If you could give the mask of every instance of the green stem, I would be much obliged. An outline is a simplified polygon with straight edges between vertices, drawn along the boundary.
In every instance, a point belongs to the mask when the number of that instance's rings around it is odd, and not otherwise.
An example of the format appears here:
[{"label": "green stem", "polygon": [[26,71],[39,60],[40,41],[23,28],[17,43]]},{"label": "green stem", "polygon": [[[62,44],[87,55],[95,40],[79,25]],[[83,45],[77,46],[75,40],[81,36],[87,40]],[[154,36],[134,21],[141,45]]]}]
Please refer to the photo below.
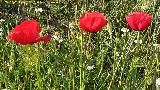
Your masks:
[{"label": "green stem", "polygon": [[83,78],[84,80],[83,76],[84,78],[84,71],[82,70],[83,68],[83,31],[81,34],[81,54],[79,64],[80,78],[80,90],[83,90],[84,88],[84,83]]},{"label": "green stem", "polygon": [[[84,90],[84,73],[85,75],[83,68],[84,68],[83,57],[83,51],[84,53],[83,48],[83,32],[81,32],[81,38],[80,47],[81,45],[80,50],[81,51],[80,54],[81,55],[80,58],[79,64],[80,78],[80,90]],[[87,0],[84,0],[84,2],[82,8],[82,12],[84,13],[86,9],[87,5],[85,4],[87,4]]]},{"label": "green stem", "polygon": [[36,54],[38,55],[36,55],[37,57],[37,61],[36,70],[38,82],[38,89],[41,90],[42,90],[42,79],[40,73],[40,64],[41,56],[40,58],[41,54],[40,50],[39,47],[40,49],[39,43],[36,47],[38,48],[38,50]]},{"label": "green stem", "polygon": [[[140,32],[138,32],[137,39],[137,43],[135,53],[131,64],[130,65],[129,75],[131,76],[132,72],[133,71],[134,71],[137,63],[139,59],[139,55],[138,57],[139,53],[140,43]],[[131,78],[128,78],[127,81],[130,81]]]},{"label": "green stem", "polygon": [[135,51],[136,55],[136,59],[137,58],[139,57],[137,56],[139,52],[140,44],[140,32],[138,32],[137,38],[137,42],[136,53]]},{"label": "green stem", "polygon": [[[116,71],[115,66],[117,64],[113,64],[113,71],[112,69],[113,73],[112,78],[108,88],[108,90],[112,89],[111,88],[113,82],[114,84],[115,74]],[[114,63],[116,63],[117,59],[116,57],[116,53],[117,49],[115,45],[114,52]]]},{"label": "green stem", "polygon": [[74,82],[75,84],[74,77],[74,66],[71,67],[72,77],[72,90],[76,90],[74,88]]}]

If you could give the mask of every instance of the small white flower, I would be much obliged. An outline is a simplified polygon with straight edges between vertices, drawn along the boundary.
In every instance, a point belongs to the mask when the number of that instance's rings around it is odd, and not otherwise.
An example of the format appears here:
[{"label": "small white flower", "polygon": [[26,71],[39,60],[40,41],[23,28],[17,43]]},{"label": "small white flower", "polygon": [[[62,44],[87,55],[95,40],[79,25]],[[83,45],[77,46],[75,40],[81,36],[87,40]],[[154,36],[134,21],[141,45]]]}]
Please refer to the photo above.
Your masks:
[{"label": "small white flower", "polygon": [[126,28],[122,28],[121,31],[124,32],[128,32],[130,30]]},{"label": "small white flower", "polygon": [[[139,43],[142,44],[142,40],[139,40]],[[136,43],[137,43],[137,40],[133,41]]]},{"label": "small white flower", "polygon": [[133,41],[136,43],[137,43],[137,40]]},{"label": "small white flower", "polygon": [[56,35],[52,35],[52,38],[57,39],[59,37]]},{"label": "small white flower", "polygon": [[38,12],[38,10],[39,9],[35,8],[35,12]]},{"label": "small white flower", "polygon": [[92,66],[87,66],[87,70],[91,70],[95,68],[93,64]]},{"label": "small white flower", "polygon": [[59,43],[63,42],[63,39],[61,39],[60,38]]},{"label": "small white flower", "polygon": [[0,22],[6,21],[4,19],[0,19]]},{"label": "small white flower", "polygon": [[0,28],[0,32],[3,32],[2,28]]},{"label": "small white flower", "polygon": [[72,22],[70,23],[69,24],[70,28],[74,28],[74,23]]},{"label": "small white flower", "polygon": [[156,87],[160,87],[160,78],[157,78],[156,81],[155,85],[156,83]]},{"label": "small white flower", "polygon": [[35,8],[35,12],[37,13],[38,12],[43,12],[43,9],[41,8]]},{"label": "small white flower", "polygon": [[153,46],[158,47],[156,46],[160,46],[160,44],[153,44]]},{"label": "small white flower", "polygon": [[116,56],[120,56],[118,51],[117,53],[116,51]]},{"label": "small white flower", "polygon": [[1,27],[0,29],[0,36],[4,35],[3,34],[3,31]]},{"label": "small white flower", "polygon": [[0,37],[3,35],[3,34],[4,33],[0,32]]}]

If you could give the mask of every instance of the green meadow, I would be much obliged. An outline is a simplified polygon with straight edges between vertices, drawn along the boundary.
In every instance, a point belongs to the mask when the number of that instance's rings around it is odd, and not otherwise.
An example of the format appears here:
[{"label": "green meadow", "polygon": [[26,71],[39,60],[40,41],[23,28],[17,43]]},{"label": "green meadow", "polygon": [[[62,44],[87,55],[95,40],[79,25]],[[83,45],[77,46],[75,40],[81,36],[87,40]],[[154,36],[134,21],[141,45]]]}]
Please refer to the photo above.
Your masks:
[{"label": "green meadow", "polygon": [[[7,1],[2,0],[0,3],[0,90],[74,90],[160,90],[160,79],[159,79],[159,84],[157,79],[160,77],[160,0],[66,0],[44,1]],[[42,42],[25,45],[21,45],[9,40],[7,37],[9,33],[15,26],[20,24],[22,21],[34,19],[41,23],[42,31],[39,35],[52,34],[52,39],[47,43]],[[103,13],[108,21],[107,25],[100,31],[96,33],[85,32],[79,28],[79,17],[83,15],[87,11],[97,11]],[[127,14],[134,11],[144,11],[149,13],[153,18],[151,23],[148,28],[140,32],[132,30],[127,23],[125,17]]]}]

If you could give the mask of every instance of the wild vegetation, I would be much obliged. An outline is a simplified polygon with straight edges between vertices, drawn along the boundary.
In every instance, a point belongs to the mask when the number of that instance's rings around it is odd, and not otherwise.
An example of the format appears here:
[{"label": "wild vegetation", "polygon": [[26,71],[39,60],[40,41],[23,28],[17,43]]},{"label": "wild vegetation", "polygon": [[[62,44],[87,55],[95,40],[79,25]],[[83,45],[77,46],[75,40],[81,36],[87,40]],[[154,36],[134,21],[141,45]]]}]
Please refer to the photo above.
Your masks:
[{"label": "wild vegetation", "polygon": [[[156,79],[160,77],[160,52],[159,48],[160,40],[160,0],[71,0],[43,1],[34,2],[36,1],[6,1],[2,0],[0,3],[0,89],[21,90],[78,90],[118,90],[154,90],[158,88]],[[7,38],[8,34],[12,31],[15,26],[26,20],[30,20],[35,19],[41,24],[42,30],[40,35],[51,34],[53,38],[47,43],[42,42],[26,45],[21,45],[12,41]],[[84,32],[79,26],[79,19],[86,11],[90,12],[97,11],[103,13],[109,23],[100,31],[96,33]],[[140,32],[132,30],[128,24],[125,18],[132,11],[143,11],[149,13],[152,17],[152,21],[148,28]]]}]

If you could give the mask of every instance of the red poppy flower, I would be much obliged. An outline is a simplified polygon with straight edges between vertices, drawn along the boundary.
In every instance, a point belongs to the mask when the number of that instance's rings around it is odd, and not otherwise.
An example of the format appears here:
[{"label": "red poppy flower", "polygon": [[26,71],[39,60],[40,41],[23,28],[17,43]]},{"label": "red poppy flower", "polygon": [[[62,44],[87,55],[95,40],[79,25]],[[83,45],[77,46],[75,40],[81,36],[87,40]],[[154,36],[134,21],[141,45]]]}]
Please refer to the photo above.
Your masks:
[{"label": "red poppy flower", "polygon": [[23,45],[35,43],[42,41],[47,42],[51,39],[51,35],[47,35],[42,37],[39,36],[39,34],[41,30],[40,24],[35,20],[28,20],[21,23],[21,24],[16,26],[11,32],[8,36],[8,37],[11,41],[15,41],[15,42]]},{"label": "red poppy flower", "polygon": [[128,16],[124,17],[127,19],[126,20],[131,28],[131,29],[139,31],[141,31],[147,28],[150,24],[152,20],[152,15],[151,17],[148,13],[144,12],[134,12],[130,13]]},{"label": "red poppy flower", "polygon": [[82,16],[80,17],[79,21],[79,25],[81,29],[87,32],[97,32],[101,30],[108,22],[103,14],[98,12],[87,12]]}]

